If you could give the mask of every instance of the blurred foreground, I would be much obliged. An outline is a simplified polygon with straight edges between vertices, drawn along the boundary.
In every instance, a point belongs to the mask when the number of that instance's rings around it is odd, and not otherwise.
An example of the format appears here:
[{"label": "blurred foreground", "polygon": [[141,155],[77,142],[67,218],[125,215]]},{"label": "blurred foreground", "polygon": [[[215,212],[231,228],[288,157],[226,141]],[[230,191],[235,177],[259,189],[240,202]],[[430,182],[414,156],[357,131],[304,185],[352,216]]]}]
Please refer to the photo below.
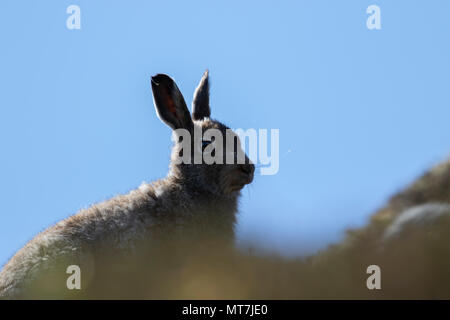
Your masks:
[{"label": "blurred foreground", "polygon": [[[61,262],[58,270],[42,276],[33,287],[32,291],[22,298],[43,298],[88,299],[92,298],[151,299],[381,299],[450,299],[450,210],[446,210],[446,205],[450,204],[450,161],[432,169],[408,188],[393,197],[386,206],[377,212],[367,226],[359,230],[349,231],[344,241],[306,259],[290,259],[273,256],[261,256],[238,250],[213,239],[180,239],[176,241],[166,241],[140,249],[138,255],[116,256],[103,255],[102,259],[85,257],[80,263],[81,273],[81,290],[68,290],[66,286],[68,261]],[[378,265],[381,269],[381,290],[369,290],[365,283],[370,275],[365,272],[369,265]],[[412,208],[418,208],[412,219],[397,219],[400,215]],[[396,228],[387,238],[386,231],[397,220]],[[433,212],[435,203],[440,208],[439,215]]]}]

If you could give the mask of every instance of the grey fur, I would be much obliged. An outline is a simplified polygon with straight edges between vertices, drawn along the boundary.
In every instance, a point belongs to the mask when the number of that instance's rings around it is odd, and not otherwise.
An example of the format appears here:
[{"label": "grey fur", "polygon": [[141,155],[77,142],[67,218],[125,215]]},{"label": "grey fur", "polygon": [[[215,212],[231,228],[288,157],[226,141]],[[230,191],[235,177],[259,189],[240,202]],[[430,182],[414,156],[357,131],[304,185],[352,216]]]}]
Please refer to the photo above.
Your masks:
[{"label": "grey fur", "polygon": [[[92,206],[54,225],[32,239],[7,262],[0,274],[0,297],[12,298],[25,296],[32,282],[38,278],[44,271],[53,269],[58,260],[76,264],[96,259],[97,255],[107,250],[119,256],[124,253],[133,252],[140,243],[147,243],[165,238],[208,235],[229,241],[233,239],[239,193],[241,189],[253,179],[254,166],[248,160],[246,165],[171,164],[168,177],[149,184],[145,183],[129,193]],[[226,126],[207,117],[196,121],[192,121],[183,98],[173,80],[165,75],[152,76],[152,87],[155,105],[158,114],[163,121],[173,128],[185,127],[191,130],[194,125],[203,129],[216,128],[225,132]],[[208,83],[207,72],[196,91],[205,92],[204,84]],[[172,152],[172,160],[180,151],[179,143],[175,142]],[[192,152],[198,152],[193,148]]]}]

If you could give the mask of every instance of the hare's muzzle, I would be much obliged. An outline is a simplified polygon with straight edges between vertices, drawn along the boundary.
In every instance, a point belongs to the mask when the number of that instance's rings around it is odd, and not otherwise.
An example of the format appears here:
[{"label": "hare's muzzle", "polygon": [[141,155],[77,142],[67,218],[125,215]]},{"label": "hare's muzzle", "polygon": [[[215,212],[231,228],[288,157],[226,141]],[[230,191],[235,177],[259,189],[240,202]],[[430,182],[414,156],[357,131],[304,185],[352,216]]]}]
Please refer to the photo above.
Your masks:
[{"label": "hare's muzzle", "polygon": [[242,182],[243,186],[252,182],[253,180],[255,168],[253,164],[249,163],[251,164],[243,164],[239,165],[239,171],[241,177],[242,175]]},{"label": "hare's muzzle", "polygon": [[254,173],[255,168],[253,164],[243,164],[237,165],[228,173],[230,176],[226,188],[227,192],[235,192],[241,190],[245,185],[249,184],[253,181]]}]

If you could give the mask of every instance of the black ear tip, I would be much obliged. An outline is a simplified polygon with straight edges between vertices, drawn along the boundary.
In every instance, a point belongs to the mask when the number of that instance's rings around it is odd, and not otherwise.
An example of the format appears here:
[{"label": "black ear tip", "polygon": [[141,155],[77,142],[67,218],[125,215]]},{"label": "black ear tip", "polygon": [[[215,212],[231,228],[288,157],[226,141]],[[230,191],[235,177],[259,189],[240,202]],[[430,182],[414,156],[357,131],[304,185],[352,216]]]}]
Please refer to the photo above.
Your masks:
[{"label": "black ear tip", "polygon": [[157,80],[156,76],[152,76],[151,79],[152,86],[153,85],[159,85],[158,81]]},{"label": "black ear tip", "polygon": [[151,77],[151,79],[152,85],[156,85],[158,86],[161,84],[165,85],[169,85],[173,84],[173,81],[168,75],[164,74],[157,74]]},{"label": "black ear tip", "polygon": [[202,76],[201,81],[201,83],[206,83],[206,85],[209,81],[209,71],[210,70],[206,69]]}]

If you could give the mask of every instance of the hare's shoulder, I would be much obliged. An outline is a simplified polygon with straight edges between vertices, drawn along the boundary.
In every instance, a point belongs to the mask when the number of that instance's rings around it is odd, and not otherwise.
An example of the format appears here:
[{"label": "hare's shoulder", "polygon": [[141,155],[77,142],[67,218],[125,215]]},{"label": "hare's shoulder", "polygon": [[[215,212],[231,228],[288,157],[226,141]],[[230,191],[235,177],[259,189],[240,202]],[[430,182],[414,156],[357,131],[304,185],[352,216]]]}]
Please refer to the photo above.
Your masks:
[{"label": "hare's shoulder", "polygon": [[131,236],[137,237],[145,231],[152,223],[157,205],[157,201],[154,197],[154,188],[150,185],[144,185],[124,195],[120,195],[93,205],[65,219],[58,222],[37,235],[12,257],[5,267],[28,264],[34,265],[40,261],[50,260],[58,256],[71,255],[96,247],[100,247],[105,244],[111,247],[120,247],[129,242]]},{"label": "hare's shoulder", "polygon": [[149,184],[144,184],[138,188],[124,195],[119,195],[103,202],[98,203],[71,216],[66,219],[61,221],[51,228],[48,232],[60,234],[65,237],[74,241],[93,242],[110,241],[113,237],[123,239],[126,233],[137,235],[153,223],[158,211],[158,200],[154,186]]},{"label": "hare's shoulder", "polygon": [[53,268],[65,260],[85,262],[91,256],[102,252],[107,248],[114,250],[130,249],[134,241],[144,236],[153,224],[158,201],[155,196],[154,187],[150,185],[142,185],[141,187],[132,191],[125,195],[120,195],[82,210],[50,227],[37,235],[12,257],[4,267],[0,275],[0,296],[7,296],[12,295],[22,286],[34,279],[36,275],[44,270]]}]

